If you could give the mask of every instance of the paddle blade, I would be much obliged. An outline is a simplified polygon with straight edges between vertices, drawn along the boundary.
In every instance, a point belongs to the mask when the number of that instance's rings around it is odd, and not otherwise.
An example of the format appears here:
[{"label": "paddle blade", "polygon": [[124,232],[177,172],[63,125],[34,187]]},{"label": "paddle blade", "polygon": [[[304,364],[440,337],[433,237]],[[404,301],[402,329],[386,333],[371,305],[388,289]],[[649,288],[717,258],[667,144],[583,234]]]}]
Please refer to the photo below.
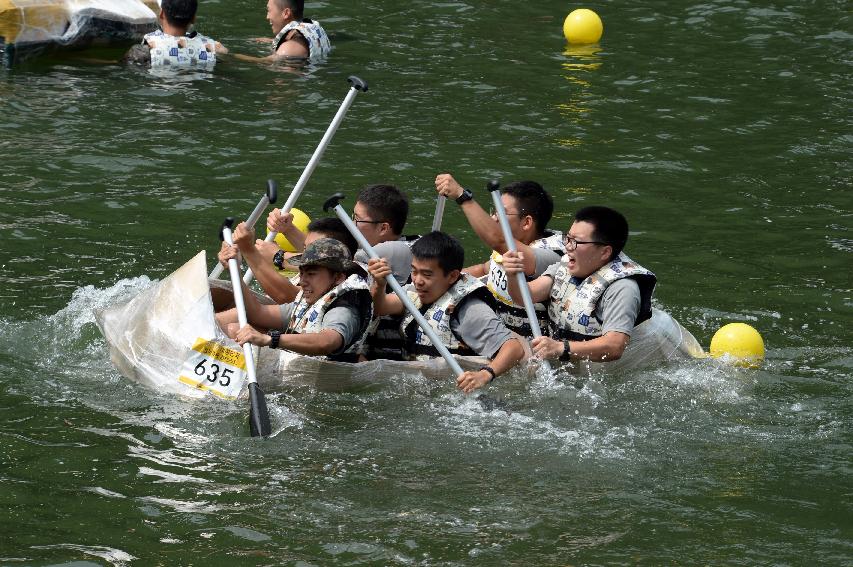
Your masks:
[{"label": "paddle blade", "polygon": [[253,382],[249,384],[250,410],[249,421],[250,419],[250,432],[252,437],[268,437],[271,433],[271,427],[269,415],[264,393],[260,388],[257,383]]}]

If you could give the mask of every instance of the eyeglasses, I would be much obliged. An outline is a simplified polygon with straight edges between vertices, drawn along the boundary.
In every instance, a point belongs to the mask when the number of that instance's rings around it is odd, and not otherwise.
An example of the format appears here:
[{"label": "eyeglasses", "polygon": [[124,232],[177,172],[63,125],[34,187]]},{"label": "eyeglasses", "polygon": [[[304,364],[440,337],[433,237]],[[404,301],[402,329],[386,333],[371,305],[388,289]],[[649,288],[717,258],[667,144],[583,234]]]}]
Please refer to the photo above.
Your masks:
[{"label": "eyeglasses", "polygon": [[[525,212],[523,209],[516,213],[512,213],[506,212],[505,214],[508,216],[517,216],[522,217],[527,215],[526,210]],[[497,215],[497,211],[492,207],[490,207],[489,210],[489,215],[491,216],[495,216]]]},{"label": "eyeglasses", "polygon": [[357,218],[355,214],[352,214],[352,219],[356,224],[360,223],[365,224],[381,224],[387,221],[364,220]]},{"label": "eyeglasses", "polygon": [[583,244],[589,244],[606,245],[606,243],[598,241],[581,241],[574,238],[566,234],[563,238],[563,243],[567,251],[572,251],[576,250],[578,245]]}]

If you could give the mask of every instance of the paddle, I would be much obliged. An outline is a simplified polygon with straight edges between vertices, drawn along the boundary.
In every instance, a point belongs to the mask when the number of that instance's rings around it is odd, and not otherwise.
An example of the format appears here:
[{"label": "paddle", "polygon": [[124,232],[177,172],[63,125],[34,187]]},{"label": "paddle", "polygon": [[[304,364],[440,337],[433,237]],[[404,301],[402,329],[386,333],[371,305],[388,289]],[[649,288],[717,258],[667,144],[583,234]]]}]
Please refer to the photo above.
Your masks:
[{"label": "paddle", "polygon": [[[517,250],[514,237],[512,235],[505,209],[500,197],[500,185],[498,181],[492,180],[487,183],[487,188],[491,195],[507,248],[511,251],[516,252]],[[542,336],[532,299],[525,275],[522,271],[515,274],[522,297],[524,306],[530,325],[533,337],[537,338]],[[542,364],[546,369],[550,370],[550,365],[546,360],[542,360]]]},{"label": "paddle", "polygon": [[[270,178],[267,183],[267,191],[258,203],[248,218],[245,223],[249,228],[253,228],[256,223],[268,205],[274,203],[277,199],[277,183]],[[218,262],[208,277],[212,279],[218,278],[225,268]]]},{"label": "paddle", "polygon": [[[455,372],[455,376],[461,375],[464,371],[445,346],[413,303],[396,279],[392,276],[388,278],[387,282],[400,299],[403,304],[440,353],[451,369]],[[370,258],[380,258],[359,230],[348,214],[339,203],[345,197],[340,192],[327,199],[323,206],[323,210],[327,212],[332,208],[338,217],[346,226],[349,231]]]},{"label": "paddle", "polygon": [[[251,437],[268,437],[271,433],[271,425],[264,394],[257,383],[252,345],[247,342],[242,346],[246,364],[248,379],[248,387],[250,403],[250,412],[249,417],[250,431]],[[240,276],[240,270],[236,259],[232,258],[228,261],[231,280],[238,316],[240,328],[248,324]],[[233,245],[232,233],[231,228],[234,222],[233,217],[229,217],[223,222],[219,237],[229,245]]]},{"label": "paddle", "polygon": [[[287,200],[281,209],[282,213],[287,213],[295,204],[344,117],[354,100],[358,92],[365,92],[369,89],[366,82],[355,76],[350,76],[347,80],[351,86],[349,91],[328,128]],[[243,280],[247,285],[252,281],[253,275],[250,268],[245,273]],[[270,243],[276,237],[277,232],[270,230],[265,240]]]},{"label": "paddle", "polygon": [[434,231],[440,231],[443,218],[444,211],[447,198],[440,194],[437,199],[433,222],[431,230]]}]

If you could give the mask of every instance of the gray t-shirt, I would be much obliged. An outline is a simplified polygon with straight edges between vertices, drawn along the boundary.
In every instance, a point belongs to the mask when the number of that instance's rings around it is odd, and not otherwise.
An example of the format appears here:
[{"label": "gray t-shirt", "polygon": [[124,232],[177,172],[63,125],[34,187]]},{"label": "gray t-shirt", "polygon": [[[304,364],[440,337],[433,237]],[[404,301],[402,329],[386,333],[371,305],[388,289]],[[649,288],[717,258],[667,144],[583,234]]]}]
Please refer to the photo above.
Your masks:
[{"label": "gray t-shirt", "polygon": [[[358,309],[354,305],[348,304],[335,306],[325,313],[321,322],[321,330],[330,329],[339,333],[343,339],[343,347],[332,354],[338,354],[344,351],[351,344],[361,327],[361,322]],[[288,303],[280,306],[283,324],[285,327],[293,312],[296,303]]]},{"label": "gray t-shirt", "polygon": [[[623,278],[615,281],[606,288],[595,309],[594,316],[602,322],[602,334],[612,331],[620,332],[630,336],[639,313],[642,299],[639,286],[633,278]],[[560,264],[556,263],[548,268],[543,274],[553,279]]]},{"label": "gray t-shirt", "polygon": [[544,273],[553,265],[560,262],[562,257],[559,253],[549,249],[539,248],[530,248],[533,250],[535,258],[535,270],[532,277],[538,277]]},{"label": "gray t-shirt", "polygon": [[[380,258],[386,258],[389,264],[395,278],[399,284],[403,285],[408,281],[411,270],[412,255],[409,242],[400,240],[396,241],[388,241],[380,243],[373,247]],[[366,264],[369,258],[366,252],[360,249],[355,254],[354,261]]]},{"label": "gray t-shirt", "polygon": [[474,297],[468,297],[453,314],[450,322],[451,330],[469,347],[478,355],[491,359],[495,356],[505,342],[514,337],[500,318],[488,304],[481,299]]}]

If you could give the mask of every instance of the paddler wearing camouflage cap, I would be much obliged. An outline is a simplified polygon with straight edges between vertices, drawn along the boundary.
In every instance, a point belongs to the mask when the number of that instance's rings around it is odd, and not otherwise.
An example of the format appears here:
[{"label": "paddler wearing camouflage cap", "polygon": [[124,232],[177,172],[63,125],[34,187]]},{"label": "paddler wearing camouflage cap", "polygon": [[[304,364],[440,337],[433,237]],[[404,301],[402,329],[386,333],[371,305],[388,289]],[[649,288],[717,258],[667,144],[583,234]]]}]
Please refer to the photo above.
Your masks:
[{"label": "paddler wearing camouflage cap", "polygon": [[264,347],[287,349],[301,354],[327,357],[332,360],[354,362],[357,357],[356,353],[372,315],[372,305],[368,277],[362,268],[351,259],[351,253],[347,246],[335,239],[321,238],[308,245],[300,258],[291,258],[290,263],[299,267],[299,285],[301,290],[293,302],[280,305],[263,305],[250,293],[245,293],[248,324],[237,331],[235,339],[242,345],[247,342]]}]

